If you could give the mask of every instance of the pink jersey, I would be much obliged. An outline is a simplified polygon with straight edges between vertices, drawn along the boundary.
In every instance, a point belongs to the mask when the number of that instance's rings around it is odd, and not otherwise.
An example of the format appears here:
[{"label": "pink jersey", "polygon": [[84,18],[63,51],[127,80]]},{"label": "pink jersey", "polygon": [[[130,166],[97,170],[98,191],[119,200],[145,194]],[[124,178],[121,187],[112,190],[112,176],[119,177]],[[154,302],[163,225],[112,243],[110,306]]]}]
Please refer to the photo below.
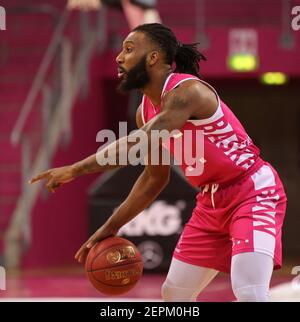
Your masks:
[{"label": "pink jersey", "polygon": [[[192,145],[192,150],[195,150],[196,146],[200,141],[204,143],[204,154],[199,160],[203,165],[203,172],[199,175],[186,175],[190,167],[183,158],[181,166],[188,181],[193,185],[199,187],[209,184],[228,184],[237,180],[247,174],[252,173],[262,166],[263,161],[259,156],[260,151],[254,144],[237,118],[227,106],[219,97],[214,89],[210,85],[193,75],[173,73],[166,78],[161,97],[176,87],[183,82],[189,80],[194,80],[202,82],[214,91],[218,99],[218,107],[215,113],[210,117],[206,119],[196,120],[188,120],[181,129],[181,141],[185,142],[184,137],[187,132],[192,133],[191,140],[187,141]],[[148,97],[144,95],[142,101],[142,118],[144,123],[146,123],[160,112],[160,105],[154,106]],[[171,153],[174,154],[174,143],[177,138],[173,136],[169,141],[169,148]],[[198,133],[203,133],[201,139]]]}]

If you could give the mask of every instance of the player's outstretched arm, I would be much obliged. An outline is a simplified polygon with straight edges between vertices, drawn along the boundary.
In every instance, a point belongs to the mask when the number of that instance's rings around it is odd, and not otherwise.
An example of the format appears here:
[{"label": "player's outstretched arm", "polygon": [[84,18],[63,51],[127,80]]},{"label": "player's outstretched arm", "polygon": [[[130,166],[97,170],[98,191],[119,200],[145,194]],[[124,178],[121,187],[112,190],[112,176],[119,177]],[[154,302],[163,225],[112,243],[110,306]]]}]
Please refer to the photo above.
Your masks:
[{"label": "player's outstretched arm", "polygon": [[116,141],[108,147],[99,152],[71,165],[55,168],[50,169],[39,174],[32,178],[28,183],[34,183],[41,180],[45,180],[45,187],[51,192],[55,192],[56,189],[62,185],[73,180],[77,177],[86,174],[109,170],[117,168],[124,167],[124,165],[116,164],[112,164],[100,165],[98,162],[97,153],[102,155],[106,154],[111,150],[116,151],[116,147],[119,143],[120,140]]},{"label": "player's outstretched arm", "polygon": [[[85,174],[108,170],[126,166],[118,160],[128,160],[130,149],[138,143],[136,139],[142,136],[146,137],[141,148],[144,154],[140,156],[143,157],[148,153],[151,146],[153,133],[158,133],[162,130],[166,130],[170,135],[173,130],[181,128],[189,118],[199,112],[199,106],[202,111],[205,107],[206,98],[199,90],[199,82],[191,81],[193,84],[187,82],[178,88],[165,95],[162,104],[162,111],[151,120],[145,124],[141,124],[141,129],[127,137],[123,137],[102,149],[95,154],[70,166],[51,169],[38,175],[29,181],[32,183],[44,179],[46,183],[45,185],[48,190],[53,192],[61,185],[71,181],[78,176]],[[113,159],[111,163],[109,159],[111,155]],[[137,112],[140,114],[140,107]]]},{"label": "player's outstretched arm", "polygon": [[[120,158],[127,159],[128,155],[128,151],[130,147],[136,144],[136,142],[128,142],[128,137],[123,137],[118,140],[101,149],[96,153],[82,160],[71,165],[55,168],[50,169],[39,174],[32,178],[28,183],[34,183],[41,180],[45,180],[45,187],[51,192],[55,192],[56,189],[64,184],[73,180],[77,177],[87,174],[110,170],[126,166],[126,164],[119,162]],[[111,161],[108,156],[112,157]]]},{"label": "player's outstretched arm", "polygon": [[97,153],[71,165],[50,169],[39,174],[32,178],[28,183],[34,183],[41,180],[45,180],[45,187],[51,192],[55,192],[56,189],[64,184],[73,180],[77,177],[87,174],[110,170],[126,166],[126,164],[120,162],[119,159],[128,160],[128,150],[137,143],[133,140],[128,140],[128,136],[121,138],[102,148]]}]

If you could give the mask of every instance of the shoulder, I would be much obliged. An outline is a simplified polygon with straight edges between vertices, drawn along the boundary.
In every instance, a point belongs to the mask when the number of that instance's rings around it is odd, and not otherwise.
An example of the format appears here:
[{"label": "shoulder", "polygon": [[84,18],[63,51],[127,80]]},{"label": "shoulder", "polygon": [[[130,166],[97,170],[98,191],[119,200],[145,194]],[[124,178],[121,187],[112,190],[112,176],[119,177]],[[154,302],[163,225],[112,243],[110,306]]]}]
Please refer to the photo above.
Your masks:
[{"label": "shoulder", "polygon": [[210,116],[216,109],[218,105],[218,100],[214,91],[206,85],[200,81],[196,80],[187,80],[175,88],[165,94],[163,99],[162,106],[162,110],[167,109],[186,109],[190,111],[193,117],[198,118],[205,118]]},{"label": "shoulder", "polygon": [[195,102],[200,103],[206,98],[208,92],[212,92],[203,84],[197,80],[187,80],[170,91],[165,94],[162,102],[163,105],[174,104],[179,104],[180,106],[192,104]]}]

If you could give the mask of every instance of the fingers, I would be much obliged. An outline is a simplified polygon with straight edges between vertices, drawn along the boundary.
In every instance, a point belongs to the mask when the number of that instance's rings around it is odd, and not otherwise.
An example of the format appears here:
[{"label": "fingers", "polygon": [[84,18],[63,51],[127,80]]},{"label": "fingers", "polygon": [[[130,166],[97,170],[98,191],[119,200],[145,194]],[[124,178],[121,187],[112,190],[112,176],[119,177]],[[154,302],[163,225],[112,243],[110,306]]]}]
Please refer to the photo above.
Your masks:
[{"label": "fingers", "polygon": [[79,262],[81,263],[82,261],[82,257],[83,253],[87,251],[88,249],[86,247],[86,243],[84,243],[77,252],[75,256],[75,259]]},{"label": "fingers", "polygon": [[82,245],[75,255],[75,258],[78,262],[83,263],[90,249],[91,248],[95,245],[97,241],[96,241],[94,237],[92,236],[87,242]]},{"label": "fingers", "polygon": [[30,180],[29,179],[29,183],[31,183],[31,184],[42,179],[46,178],[48,175],[50,170],[48,170],[36,176]]},{"label": "fingers", "polygon": [[57,183],[54,179],[51,179],[46,185],[46,189],[47,187],[48,191],[54,193],[57,188],[61,185],[61,183]]},{"label": "fingers", "polygon": [[85,263],[86,258],[89,252],[89,249],[86,248],[84,249],[80,252],[80,256],[79,254],[77,261],[78,259],[78,262],[83,264],[84,263]]},{"label": "fingers", "polygon": [[107,232],[103,227],[100,227],[86,242],[82,245],[75,255],[75,259],[80,263],[82,263],[84,262],[89,251],[92,247],[102,240],[109,237],[115,235],[111,232]]},{"label": "fingers", "polygon": [[75,259],[78,260],[79,260],[80,256],[80,255],[86,248],[86,243],[84,243],[80,248],[75,255]]},{"label": "fingers", "polygon": [[89,249],[89,248],[86,247],[86,242],[85,244],[81,246],[81,247],[77,252],[75,256],[75,258],[79,263],[83,263],[88,253]]},{"label": "fingers", "polygon": [[86,247],[89,249],[93,247],[96,243],[97,241],[93,238],[91,238],[87,243]]},{"label": "fingers", "polygon": [[50,192],[54,193],[56,189],[62,185],[62,183],[60,182],[56,182],[56,181],[51,175],[51,169],[50,169],[36,176],[29,181],[31,184],[37,181],[44,179],[47,181],[45,186],[48,190]]}]

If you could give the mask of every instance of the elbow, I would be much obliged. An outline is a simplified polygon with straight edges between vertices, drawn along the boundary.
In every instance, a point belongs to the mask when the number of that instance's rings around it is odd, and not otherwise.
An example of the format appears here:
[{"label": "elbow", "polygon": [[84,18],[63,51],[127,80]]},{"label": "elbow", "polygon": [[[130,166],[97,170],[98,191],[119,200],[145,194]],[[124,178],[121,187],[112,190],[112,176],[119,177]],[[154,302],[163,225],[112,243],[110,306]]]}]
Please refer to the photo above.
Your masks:
[{"label": "elbow", "polygon": [[162,190],[163,189],[168,185],[170,178],[170,166],[150,166],[145,168],[143,175],[144,182],[148,185]]}]

